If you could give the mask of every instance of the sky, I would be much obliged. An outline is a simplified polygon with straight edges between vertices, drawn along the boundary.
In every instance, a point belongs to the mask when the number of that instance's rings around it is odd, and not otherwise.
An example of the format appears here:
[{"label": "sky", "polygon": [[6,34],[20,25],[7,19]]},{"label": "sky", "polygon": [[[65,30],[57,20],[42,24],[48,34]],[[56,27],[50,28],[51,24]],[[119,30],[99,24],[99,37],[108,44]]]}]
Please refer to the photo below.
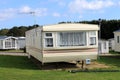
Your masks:
[{"label": "sky", "polygon": [[67,22],[68,21],[74,22],[75,21],[81,21],[85,20],[87,21],[94,20],[98,20],[99,18],[108,20],[115,19],[120,19],[120,0],[0,0],[0,29],[9,28],[7,29],[11,28],[15,26],[30,26],[35,24],[44,25],[56,24],[63,21]]}]

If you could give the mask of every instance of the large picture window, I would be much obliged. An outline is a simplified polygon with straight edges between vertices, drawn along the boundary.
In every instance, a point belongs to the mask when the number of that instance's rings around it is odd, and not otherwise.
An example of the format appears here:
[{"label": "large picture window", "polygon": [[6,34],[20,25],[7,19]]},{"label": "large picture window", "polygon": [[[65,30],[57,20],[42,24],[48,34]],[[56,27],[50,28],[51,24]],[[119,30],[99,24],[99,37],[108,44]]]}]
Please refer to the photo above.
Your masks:
[{"label": "large picture window", "polygon": [[86,32],[59,32],[58,35],[58,42],[57,40],[58,44],[57,42],[58,46],[64,47],[65,46],[85,46],[87,41],[86,40]]}]

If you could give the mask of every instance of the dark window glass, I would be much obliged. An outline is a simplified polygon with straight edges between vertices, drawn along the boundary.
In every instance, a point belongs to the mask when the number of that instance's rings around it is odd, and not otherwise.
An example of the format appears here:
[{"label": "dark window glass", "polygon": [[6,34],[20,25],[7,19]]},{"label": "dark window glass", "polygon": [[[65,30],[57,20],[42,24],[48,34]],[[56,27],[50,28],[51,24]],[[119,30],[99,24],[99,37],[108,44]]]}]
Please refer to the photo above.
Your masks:
[{"label": "dark window glass", "polygon": [[53,47],[53,38],[46,38],[45,41],[46,44],[44,45],[47,47]]},{"label": "dark window glass", "polygon": [[117,36],[117,43],[119,43],[119,36]]},{"label": "dark window glass", "polygon": [[52,35],[52,33],[46,33],[46,37],[51,37]]}]

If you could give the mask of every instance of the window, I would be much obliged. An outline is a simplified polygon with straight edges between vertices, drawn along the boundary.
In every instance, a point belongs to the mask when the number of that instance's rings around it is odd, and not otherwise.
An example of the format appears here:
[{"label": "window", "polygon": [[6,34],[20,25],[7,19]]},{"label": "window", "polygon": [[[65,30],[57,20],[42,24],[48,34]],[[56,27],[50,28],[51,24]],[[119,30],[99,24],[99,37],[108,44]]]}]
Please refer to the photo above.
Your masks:
[{"label": "window", "polygon": [[58,42],[57,40],[58,44],[57,42],[58,46],[64,47],[65,46],[85,46],[86,44],[86,32],[61,32],[59,33],[58,34]]},{"label": "window", "polygon": [[96,45],[96,32],[94,31],[90,32],[89,33],[89,45]]},{"label": "window", "polygon": [[13,39],[12,42],[12,47],[15,47],[15,39]]},{"label": "window", "polygon": [[90,37],[90,45],[96,45],[96,37]]},{"label": "window", "polygon": [[119,36],[117,36],[117,43],[119,43]]},{"label": "window", "polygon": [[45,41],[45,46],[48,47],[53,47],[53,38],[46,38]]},{"label": "window", "polygon": [[46,33],[46,35],[45,33],[46,37],[52,37],[52,33]]},{"label": "window", "polygon": [[6,39],[5,42],[5,48],[11,48],[12,44],[11,43],[11,39]]},{"label": "window", "polygon": [[45,47],[53,47],[53,40],[52,33],[45,33]]}]

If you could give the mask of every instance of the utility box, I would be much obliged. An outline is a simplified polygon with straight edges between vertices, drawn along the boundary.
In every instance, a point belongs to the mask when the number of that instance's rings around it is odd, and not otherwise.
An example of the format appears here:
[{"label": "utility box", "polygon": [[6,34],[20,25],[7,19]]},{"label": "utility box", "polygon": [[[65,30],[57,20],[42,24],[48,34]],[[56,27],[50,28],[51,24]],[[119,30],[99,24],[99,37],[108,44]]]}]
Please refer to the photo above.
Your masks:
[{"label": "utility box", "polygon": [[86,59],[86,64],[90,64],[91,63],[91,59]]}]

